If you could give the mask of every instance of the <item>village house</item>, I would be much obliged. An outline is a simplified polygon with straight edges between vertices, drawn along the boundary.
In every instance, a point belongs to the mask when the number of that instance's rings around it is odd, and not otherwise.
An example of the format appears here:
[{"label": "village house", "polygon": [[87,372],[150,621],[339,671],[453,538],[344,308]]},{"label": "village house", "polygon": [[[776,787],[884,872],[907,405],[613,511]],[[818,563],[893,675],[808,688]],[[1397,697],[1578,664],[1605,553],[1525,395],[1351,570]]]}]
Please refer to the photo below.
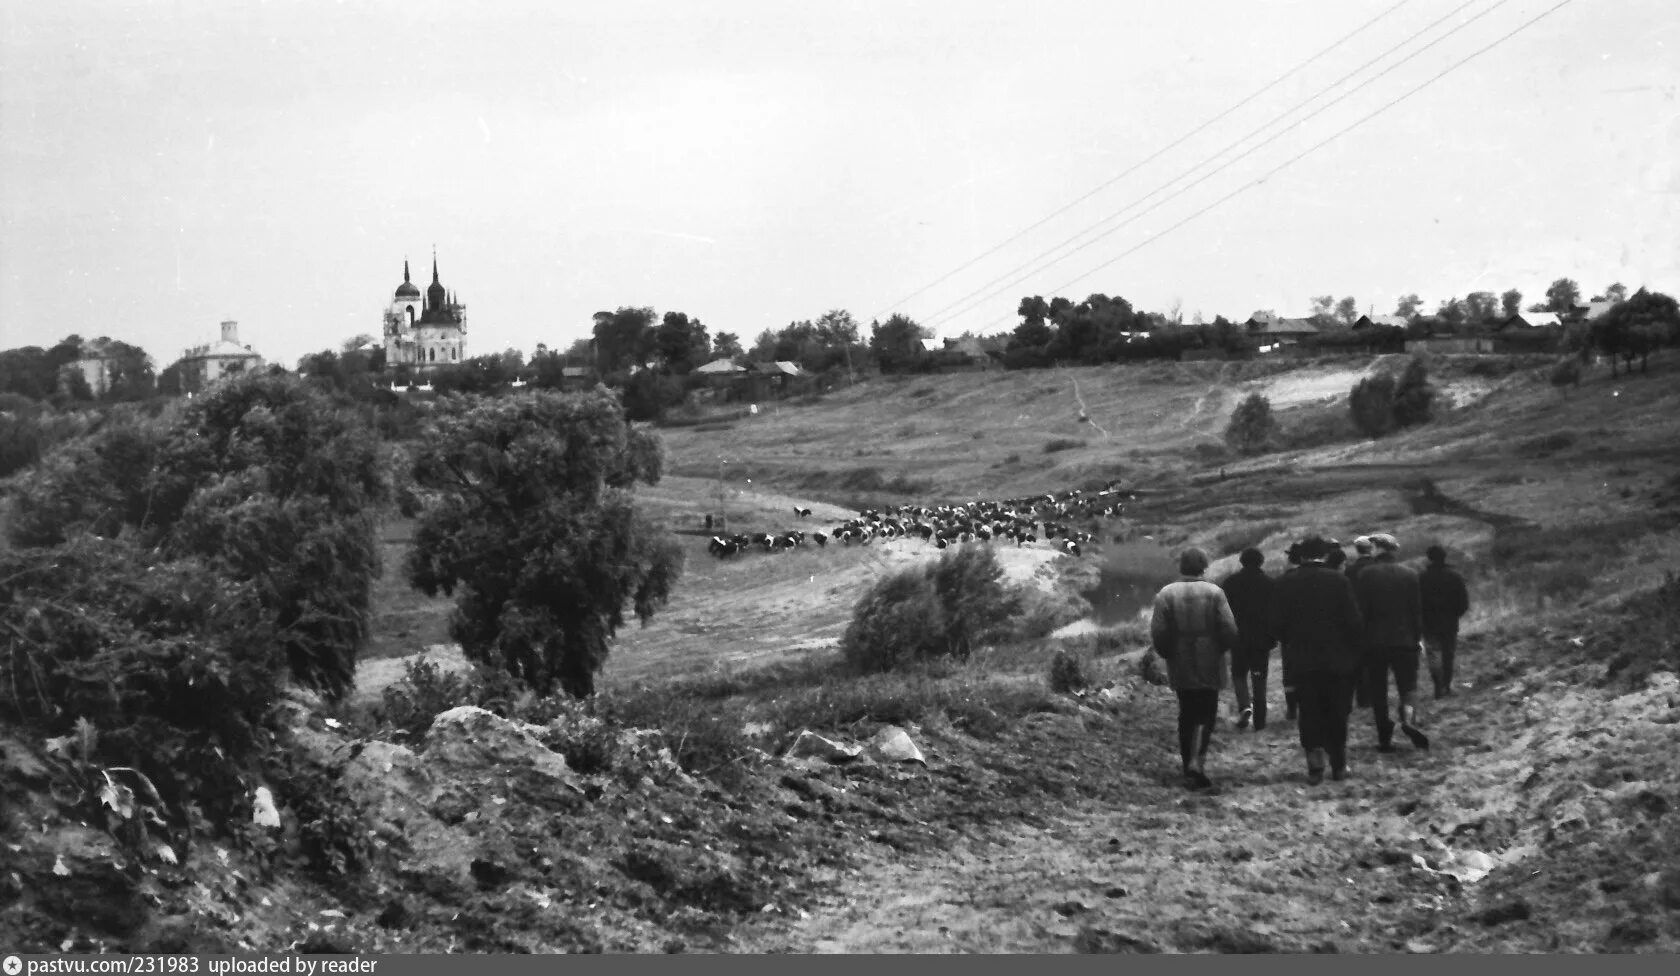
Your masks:
[{"label": "village house", "polygon": [[1321,330],[1309,320],[1302,318],[1286,318],[1260,313],[1249,318],[1244,324],[1247,335],[1257,343],[1257,353],[1265,354],[1287,347],[1299,345],[1303,340],[1317,336]]}]

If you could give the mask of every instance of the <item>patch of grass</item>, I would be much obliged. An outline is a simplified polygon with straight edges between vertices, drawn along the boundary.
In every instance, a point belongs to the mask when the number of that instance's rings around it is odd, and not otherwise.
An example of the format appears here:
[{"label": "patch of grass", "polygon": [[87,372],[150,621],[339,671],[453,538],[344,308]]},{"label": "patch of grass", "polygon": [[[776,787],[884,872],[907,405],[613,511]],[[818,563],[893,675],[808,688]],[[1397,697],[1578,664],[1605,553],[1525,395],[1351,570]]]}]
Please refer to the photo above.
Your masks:
[{"label": "patch of grass", "polygon": [[1047,678],[1050,689],[1058,694],[1066,694],[1084,689],[1091,684],[1084,658],[1078,651],[1066,648],[1057,650],[1051,657]]},{"label": "patch of grass", "polygon": [[1575,444],[1576,440],[1574,433],[1565,431],[1557,431],[1524,440],[1517,445],[1517,454],[1522,457],[1539,458],[1548,457]]},{"label": "patch of grass", "polygon": [[1280,521],[1269,521],[1246,526],[1239,526],[1220,533],[1212,540],[1219,556],[1229,555],[1253,547],[1257,547],[1269,537],[1286,529],[1286,524]]}]

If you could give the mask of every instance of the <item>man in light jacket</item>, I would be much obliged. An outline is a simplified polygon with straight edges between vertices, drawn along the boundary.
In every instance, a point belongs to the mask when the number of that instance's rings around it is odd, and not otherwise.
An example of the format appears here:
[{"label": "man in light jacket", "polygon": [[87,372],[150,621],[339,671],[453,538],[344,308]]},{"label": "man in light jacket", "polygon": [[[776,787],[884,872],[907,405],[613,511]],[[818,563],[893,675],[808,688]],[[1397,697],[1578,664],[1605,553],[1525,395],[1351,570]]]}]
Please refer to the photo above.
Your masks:
[{"label": "man in light jacket", "polygon": [[1240,634],[1224,591],[1217,585],[1201,578],[1210,563],[1206,552],[1193,547],[1180,555],[1179,566],[1183,579],[1165,586],[1154,599],[1150,634],[1155,651],[1167,662],[1169,683],[1179,699],[1178,733],[1185,784],[1194,790],[1212,787],[1204,766],[1218,712],[1218,700],[1227,668],[1226,654],[1236,648]]}]

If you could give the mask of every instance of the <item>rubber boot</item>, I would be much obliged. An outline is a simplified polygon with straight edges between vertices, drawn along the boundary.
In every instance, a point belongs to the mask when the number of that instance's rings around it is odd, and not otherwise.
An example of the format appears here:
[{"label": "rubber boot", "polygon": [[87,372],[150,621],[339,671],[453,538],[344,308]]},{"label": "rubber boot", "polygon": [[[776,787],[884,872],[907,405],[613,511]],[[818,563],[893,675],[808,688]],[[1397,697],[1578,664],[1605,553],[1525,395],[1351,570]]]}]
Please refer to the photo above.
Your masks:
[{"label": "rubber boot", "polygon": [[1394,724],[1385,717],[1376,726],[1378,740],[1377,751],[1384,753],[1394,752],[1392,741]]},{"label": "rubber boot", "polygon": [[1252,686],[1253,730],[1259,732],[1265,730],[1267,715],[1266,689],[1263,677],[1257,673],[1251,676]]},{"label": "rubber boot", "polygon": [[1405,704],[1401,705],[1401,728],[1403,732],[1417,749],[1427,751],[1430,744],[1427,735],[1416,727],[1416,711],[1414,705]]},{"label": "rubber boot", "polygon": [[1346,779],[1348,774],[1346,750],[1344,746],[1339,748],[1333,747],[1327,750],[1330,769],[1330,776],[1333,781],[1342,781]]},{"label": "rubber boot", "polygon": [[1205,774],[1204,769],[1205,758],[1211,742],[1212,726],[1201,725],[1196,727],[1196,753],[1190,763],[1188,777],[1194,789],[1209,789],[1213,784]]},{"label": "rubber boot", "polygon": [[1286,714],[1284,718],[1288,721],[1296,721],[1298,718],[1298,703],[1295,690],[1286,688],[1285,693]]}]

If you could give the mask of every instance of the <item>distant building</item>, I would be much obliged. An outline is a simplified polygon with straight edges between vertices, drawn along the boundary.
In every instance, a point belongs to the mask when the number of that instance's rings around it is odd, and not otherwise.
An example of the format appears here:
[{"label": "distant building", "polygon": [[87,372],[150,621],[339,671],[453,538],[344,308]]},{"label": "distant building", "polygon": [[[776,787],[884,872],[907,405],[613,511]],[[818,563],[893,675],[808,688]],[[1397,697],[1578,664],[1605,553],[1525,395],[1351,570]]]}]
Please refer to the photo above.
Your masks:
[{"label": "distant building", "polygon": [[184,352],[178,364],[183,392],[197,393],[227,376],[259,371],[263,365],[263,359],[251,346],[239,344],[237,321],[227,320],[220,323],[221,337],[217,342],[190,348]]},{"label": "distant building", "polygon": [[1599,300],[1574,305],[1571,311],[1571,320],[1590,322],[1601,317],[1618,303],[1613,300]]},{"label": "distant building", "polygon": [[383,319],[383,331],[387,367],[406,366],[422,372],[439,366],[458,362],[465,358],[465,307],[440,283],[436,258],[434,254],[433,281],[424,294],[411,282],[408,263],[404,261],[404,281],[397,288]]},{"label": "distant building", "polygon": [[112,358],[106,351],[107,340],[102,338],[83,342],[73,368],[81,374],[95,398],[103,397],[110,389],[113,370]]},{"label": "distant building", "polygon": [[1318,335],[1321,330],[1309,320],[1285,318],[1267,314],[1256,314],[1245,321],[1245,329],[1248,336],[1256,342],[1258,353],[1268,353],[1285,346],[1298,345],[1301,341]]}]

